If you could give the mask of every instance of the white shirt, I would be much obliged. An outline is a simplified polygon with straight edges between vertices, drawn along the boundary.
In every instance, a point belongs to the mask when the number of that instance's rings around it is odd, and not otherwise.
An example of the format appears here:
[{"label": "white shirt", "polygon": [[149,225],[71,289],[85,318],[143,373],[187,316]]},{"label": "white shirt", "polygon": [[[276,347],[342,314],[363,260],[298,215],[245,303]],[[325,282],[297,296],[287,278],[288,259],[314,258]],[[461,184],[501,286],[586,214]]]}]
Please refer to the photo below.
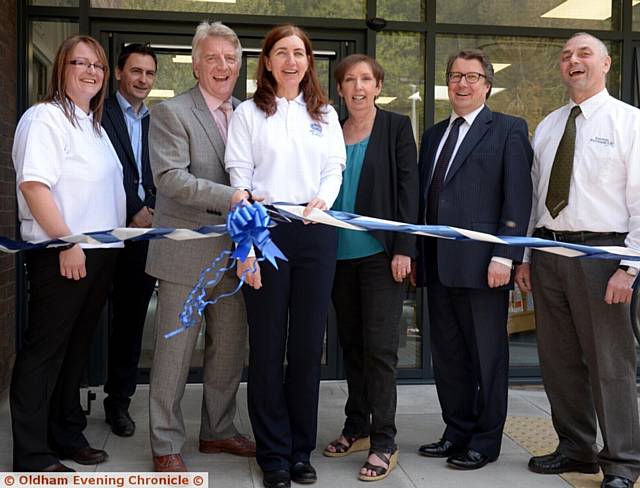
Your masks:
[{"label": "white shirt", "polygon": [[[455,146],[445,174],[445,178],[456,155],[463,141],[472,125],[480,112],[484,109],[485,105],[483,105],[463,117],[452,111],[449,121],[449,124],[438,146],[435,160],[436,164],[433,165],[432,175],[435,170],[436,165],[441,152],[451,130],[453,124],[456,119],[462,117],[464,121],[459,128],[458,138]],[[495,256],[491,260],[503,264],[508,267],[512,267],[512,259]]]},{"label": "white shirt", "polygon": [[[549,114],[537,127],[532,141],[534,160],[532,169],[533,191],[533,202],[529,233],[539,226],[558,231],[583,231],[628,233],[625,242],[626,247],[640,250],[640,110],[611,97],[605,89],[580,104],[581,112],[576,119],[576,142],[568,204],[554,220],[545,205],[549,179],[555,155],[572,107],[576,105],[573,101]],[[622,263],[637,267],[639,263],[631,261]]]},{"label": "white shirt", "polygon": [[[19,121],[15,135],[12,154],[16,175],[18,205],[22,239],[26,241],[40,241],[51,239],[34,218],[19,188],[21,182],[32,181],[41,182],[50,188],[55,202],[65,222],[73,234],[85,232],[104,230],[125,226],[126,208],[126,199],[123,183],[122,167],[115,151],[104,129],[100,126],[100,136],[93,129],[93,114],[88,115],[76,107],[75,114],[78,121],[75,128],[59,107],[51,103],[36,104],[26,111]],[[86,248],[101,247],[123,247],[122,243],[98,245],[81,245]]]},{"label": "white shirt", "polygon": [[[472,112],[463,117],[464,121],[459,128],[459,134],[450,161],[449,161],[445,175],[446,176],[462,142],[466,136],[473,123],[478,115],[483,109],[485,106],[484,104]],[[439,157],[445,143],[451,131],[453,123],[456,119],[462,117],[452,111],[449,121],[449,124],[438,146],[435,161],[437,163]],[[436,164],[434,164],[432,172],[435,171]]]},{"label": "white shirt", "polygon": [[249,189],[253,193],[265,197],[266,204],[278,201],[299,204],[306,203],[317,197],[325,201],[329,209],[338,195],[346,162],[346,153],[342,131],[336,112],[331,106],[325,106],[326,114],[323,122],[314,121],[308,113],[302,93],[292,100],[276,97],[277,112],[269,117],[250,100],[241,103],[236,109],[230,123],[225,156],[225,163],[232,187]]}]

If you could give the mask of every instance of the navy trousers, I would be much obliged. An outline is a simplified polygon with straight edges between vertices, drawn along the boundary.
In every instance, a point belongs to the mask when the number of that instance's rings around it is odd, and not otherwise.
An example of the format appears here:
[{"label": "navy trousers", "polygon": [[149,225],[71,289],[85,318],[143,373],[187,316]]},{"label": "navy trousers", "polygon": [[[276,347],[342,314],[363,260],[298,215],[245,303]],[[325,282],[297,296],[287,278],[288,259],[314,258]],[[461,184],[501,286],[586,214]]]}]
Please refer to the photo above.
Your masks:
[{"label": "navy trousers", "polygon": [[291,464],[301,461],[308,461],[316,445],[318,400],[322,349],[335,266],[337,242],[336,229],[319,224],[304,225],[300,221],[284,225],[279,225],[271,230],[273,240],[288,258],[288,262],[278,261],[279,270],[275,270],[267,261],[261,263],[262,288],[257,291],[246,285],[242,288],[246,304],[249,327],[250,356],[248,375],[248,408],[257,448],[257,462],[263,471],[288,470]]}]

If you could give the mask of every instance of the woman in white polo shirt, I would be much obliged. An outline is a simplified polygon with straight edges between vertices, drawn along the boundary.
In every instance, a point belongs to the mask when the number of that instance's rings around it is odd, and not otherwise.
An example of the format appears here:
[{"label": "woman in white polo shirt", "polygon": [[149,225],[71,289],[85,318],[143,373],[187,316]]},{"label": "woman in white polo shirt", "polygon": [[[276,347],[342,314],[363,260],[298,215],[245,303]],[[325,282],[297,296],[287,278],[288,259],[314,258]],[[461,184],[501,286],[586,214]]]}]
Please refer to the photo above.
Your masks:
[{"label": "woman in white polo shirt", "polygon": [[[279,262],[279,271],[268,264],[245,276],[246,285],[242,288],[247,308],[250,343],[248,398],[249,413],[257,446],[257,460],[264,473],[264,486],[286,488],[291,482],[313,483],[318,477],[308,461],[316,443],[317,411],[322,348],[335,264],[337,242],[335,229],[324,225],[309,225],[295,222],[280,225],[271,230],[273,240],[288,258],[288,262]],[[232,186],[246,189],[265,198],[265,202],[282,201],[307,205],[307,214],[313,208],[326,209],[331,206],[339,191],[346,158],[343,136],[336,112],[330,107],[317,77],[311,44],[306,34],[296,26],[284,25],[272,29],[264,40],[259,62],[255,95],[236,109],[230,123],[225,160]],[[239,264],[239,272],[253,265],[256,258],[248,258],[244,264]],[[286,346],[286,373],[283,367]]]},{"label": "woman in white polo shirt", "polygon": [[[81,464],[98,464],[108,459],[105,451],[91,448],[83,433],[86,420],[79,401],[79,386],[84,373],[93,334],[107,296],[120,243],[103,245],[78,245],[30,251],[26,253],[29,288],[28,326],[25,332],[23,345],[17,355],[12,378],[10,400],[13,434],[13,466],[15,471],[73,471],[59,461],[69,458]],[[77,233],[110,229],[125,225],[125,196],[122,180],[122,170],[116,154],[100,123],[108,76],[107,57],[98,42],[87,36],[74,36],[61,43],[55,58],[49,92],[44,101],[28,109],[20,119],[15,136],[12,155],[16,172],[18,204],[22,238],[26,241],[41,241]]]}]

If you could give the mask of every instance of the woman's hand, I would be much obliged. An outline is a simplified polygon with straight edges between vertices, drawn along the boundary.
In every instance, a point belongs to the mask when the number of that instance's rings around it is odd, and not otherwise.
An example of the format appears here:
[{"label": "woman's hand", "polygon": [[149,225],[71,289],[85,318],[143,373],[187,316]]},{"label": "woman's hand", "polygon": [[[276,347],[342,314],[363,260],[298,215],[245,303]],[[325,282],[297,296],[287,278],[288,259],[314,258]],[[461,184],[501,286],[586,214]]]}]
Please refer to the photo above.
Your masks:
[{"label": "woman's hand", "polygon": [[[248,285],[257,290],[262,287],[261,278],[260,266],[256,261],[256,257],[247,257],[245,261],[243,262],[239,260],[237,262],[237,274],[238,278],[244,281]],[[243,275],[245,270],[249,270]],[[255,272],[251,272],[253,271],[255,265]]]},{"label": "woman's hand", "polygon": [[70,248],[59,253],[60,271],[61,275],[69,279],[78,280],[86,277],[86,269],[85,265],[86,257],[80,245],[76,244]]},{"label": "woman's hand", "polygon": [[[327,208],[326,202],[322,199],[316,197],[309,202],[305,208],[303,212],[303,217],[308,217],[311,213],[313,208],[317,208],[320,210],[326,210]],[[306,225],[310,223],[316,223],[304,220],[304,224]]]},{"label": "woman's hand", "polygon": [[405,278],[411,274],[411,259],[409,256],[401,255],[394,255],[391,262],[391,271],[393,279],[397,282],[402,282]]}]

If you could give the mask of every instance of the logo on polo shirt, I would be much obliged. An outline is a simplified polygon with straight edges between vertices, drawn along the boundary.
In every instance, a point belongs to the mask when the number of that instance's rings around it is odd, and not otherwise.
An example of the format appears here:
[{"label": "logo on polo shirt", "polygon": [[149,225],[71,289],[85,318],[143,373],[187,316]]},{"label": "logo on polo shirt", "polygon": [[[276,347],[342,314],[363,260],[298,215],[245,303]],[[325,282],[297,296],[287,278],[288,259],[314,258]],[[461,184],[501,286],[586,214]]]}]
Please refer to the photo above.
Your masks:
[{"label": "logo on polo shirt", "polygon": [[322,137],[322,126],[318,123],[314,122],[310,124],[310,133],[316,136]]}]

